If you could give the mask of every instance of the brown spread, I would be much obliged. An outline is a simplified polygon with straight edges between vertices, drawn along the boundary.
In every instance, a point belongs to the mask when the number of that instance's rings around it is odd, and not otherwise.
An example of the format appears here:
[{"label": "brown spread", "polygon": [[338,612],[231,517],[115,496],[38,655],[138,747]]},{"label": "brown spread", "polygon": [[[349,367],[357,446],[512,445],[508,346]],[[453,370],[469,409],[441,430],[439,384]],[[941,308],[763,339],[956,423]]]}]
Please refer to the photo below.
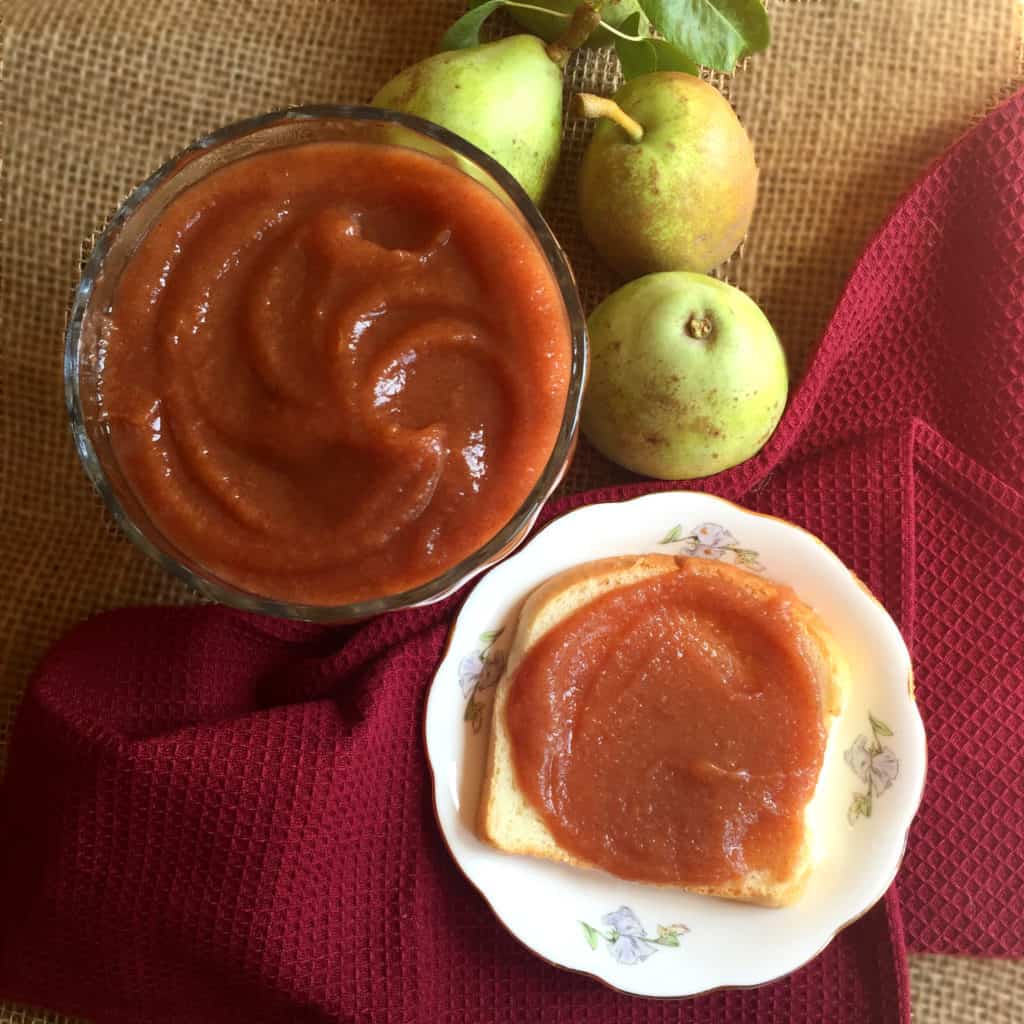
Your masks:
[{"label": "brown spread", "polygon": [[561,423],[570,373],[570,332],[555,278],[523,219],[480,184],[441,161],[406,148],[326,141],[251,156],[214,172],[175,199],[144,238],[121,278],[105,332],[101,400],[116,457],[129,484],[159,529],[186,555],[229,582],[264,596],[318,604],[340,604],[394,593],[431,580],[473,553],[514,517],[548,462]]},{"label": "brown spread", "polygon": [[512,682],[506,713],[518,783],[564,849],[581,859],[628,879],[695,887],[718,885],[758,870],[785,877],[802,848],[805,807],[817,785],[826,739],[821,703],[828,665],[820,643],[797,618],[798,599],[787,587],[773,587],[769,596],[742,586],[743,573],[698,559],[680,559],[680,569],[609,591],[562,620],[528,650]]}]

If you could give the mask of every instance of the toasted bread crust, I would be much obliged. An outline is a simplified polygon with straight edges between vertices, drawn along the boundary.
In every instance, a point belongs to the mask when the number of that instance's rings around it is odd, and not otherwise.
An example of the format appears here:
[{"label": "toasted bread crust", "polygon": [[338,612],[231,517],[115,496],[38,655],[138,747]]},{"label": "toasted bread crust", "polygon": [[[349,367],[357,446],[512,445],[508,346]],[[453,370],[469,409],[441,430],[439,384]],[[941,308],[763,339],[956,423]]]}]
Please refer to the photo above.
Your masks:
[{"label": "toasted bread crust", "polygon": [[[758,596],[767,597],[777,592],[779,586],[747,571],[715,561],[657,554],[613,557],[586,563],[561,572],[536,588],[522,605],[503,676],[495,691],[485,772],[478,811],[478,832],[483,839],[505,852],[539,857],[583,868],[595,868],[563,849],[517,785],[505,717],[505,708],[518,665],[531,646],[565,617],[602,594],[649,577],[676,571],[684,564],[704,574],[727,576]],[[690,892],[770,906],[786,906],[798,900],[812,871],[811,842],[812,822],[808,819],[802,856],[790,877],[778,879],[751,874],[717,887],[683,887]],[[827,665],[822,699],[823,719],[827,731],[841,710],[848,675],[845,661],[823,621],[803,603],[795,605],[795,613]]]}]

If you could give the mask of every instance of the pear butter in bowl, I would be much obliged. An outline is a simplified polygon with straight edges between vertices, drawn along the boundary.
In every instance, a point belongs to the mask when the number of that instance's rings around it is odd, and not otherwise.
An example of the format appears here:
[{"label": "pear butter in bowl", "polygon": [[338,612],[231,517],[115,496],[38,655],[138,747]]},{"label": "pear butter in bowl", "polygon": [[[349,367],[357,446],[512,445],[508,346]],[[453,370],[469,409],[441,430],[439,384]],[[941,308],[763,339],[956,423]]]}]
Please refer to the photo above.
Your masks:
[{"label": "pear butter in bowl", "polygon": [[378,109],[329,107],[290,110],[230,126],[194,144],[133,192],[99,240],[79,286],[66,339],[66,388],[76,443],[85,467],[121,525],[148,553],[207,595],[233,605],[296,618],[339,622],[438,599],[506,553],[523,538],[563,472],[575,442],[586,359],[585,327],[571,272],[549,229],[521,188],[493,160],[449,132],[412,117]]}]

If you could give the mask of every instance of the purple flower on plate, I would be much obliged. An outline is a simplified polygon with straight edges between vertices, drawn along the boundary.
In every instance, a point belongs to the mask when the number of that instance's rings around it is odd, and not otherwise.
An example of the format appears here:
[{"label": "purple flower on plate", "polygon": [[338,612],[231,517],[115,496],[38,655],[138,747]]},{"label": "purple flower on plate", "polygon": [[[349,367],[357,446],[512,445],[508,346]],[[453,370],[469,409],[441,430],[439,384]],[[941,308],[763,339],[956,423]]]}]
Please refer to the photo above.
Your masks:
[{"label": "purple flower on plate", "polygon": [[632,965],[643,961],[653,955],[656,950],[647,944],[643,938],[621,935],[609,945],[610,955],[619,963],[625,965]]},{"label": "purple flower on plate", "polygon": [[859,735],[844,756],[847,763],[861,781],[865,783],[871,782],[876,796],[888,790],[899,773],[899,761],[891,748],[879,745],[875,746],[865,735]]},{"label": "purple flower on plate", "polygon": [[657,950],[646,942],[646,934],[642,924],[630,908],[622,905],[618,910],[604,915],[600,921],[612,928],[609,949],[611,955],[619,964],[630,965],[641,962],[651,956]]},{"label": "purple flower on plate", "polygon": [[887,724],[869,712],[868,717],[872,732],[872,738],[859,734],[844,755],[845,761],[860,781],[867,787],[865,791],[854,793],[848,812],[848,819],[852,826],[859,817],[871,817],[874,798],[882,795],[891,787],[899,772],[899,760],[891,748],[882,744],[881,737],[893,737],[893,732]]},{"label": "purple flower on plate", "polygon": [[504,667],[506,659],[505,653],[494,649],[494,643],[503,630],[492,633],[485,633],[481,638],[481,646],[477,651],[463,657],[459,664],[457,673],[460,688],[467,699],[474,690],[484,690],[497,685]]},{"label": "purple flower on plate", "polygon": [[611,926],[619,935],[630,936],[645,936],[645,930],[642,924],[632,910],[624,905],[617,910],[604,915],[601,920],[603,924]]},{"label": "purple flower on plate", "polygon": [[688,555],[717,560],[729,558],[738,566],[757,572],[763,572],[764,568],[760,563],[758,551],[741,547],[735,536],[720,524],[707,522],[694,526],[688,533],[684,533],[682,524],[676,524],[664,534],[658,544],[681,544],[683,552]]},{"label": "purple flower on plate", "polygon": [[475,687],[485,668],[485,662],[480,653],[475,652],[462,658],[458,667],[458,681],[464,697],[468,698]]},{"label": "purple flower on plate", "polygon": [[710,558],[722,558],[729,548],[736,545],[736,538],[727,530],[718,524],[710,523],[705,523],[694,528],[689,536],[684,539],[684,546],[688,553]]},{"label": "purple flower on plate", "polygon": [[609,953],[617,963],[628,966],[642,962],[657,952],[659,947],[679,947],[679,935],[686,934],[689,930],[685,925],[675,924],[667,926],[659,925],[657,937],[650,937],[635,913],[628,906],[620,906],[617,910],[602,916],[601,923],[610,929],[606,932],[581,921],[586,940],[592,949],[596,949],[600,938],[607,943]]},{"label": "purple flower on plate", "polygon": [[852,746],[844,753],[844,758],[851,769],[863,783],[867,783],[870,777],[872,756],[868,749],[868,738],[863,735],[858,735]]},{"label": "purple flower on plate", "polygon": [[506,663],[506,655],[504,651],[495,649],[495,643],[504,631],[504,627],[484,633],[480,636],[478,650],[465,656],[458,663],[457,677],[460,688],[467,703],[463,719],[471,724],[474,732],[478,732],[482,726],[484,706],[478,698],[479,694],[496,686],[500,679]]},{"label": "purple flower on plate", "polygon": [[892,785],[899,772],[899,762],[892,750],[887,747],[882,747],[881,751],[873,757],[871,765],[871,774],[874,781],[874,786],[876,795],[883,793]]}]

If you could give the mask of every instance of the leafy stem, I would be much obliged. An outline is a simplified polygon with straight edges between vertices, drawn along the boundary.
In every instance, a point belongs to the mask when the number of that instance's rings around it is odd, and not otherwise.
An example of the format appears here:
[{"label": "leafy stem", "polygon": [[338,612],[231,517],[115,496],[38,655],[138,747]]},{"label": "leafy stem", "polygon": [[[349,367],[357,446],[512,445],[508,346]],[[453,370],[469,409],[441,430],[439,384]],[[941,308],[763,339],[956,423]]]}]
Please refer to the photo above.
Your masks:
[{"label": "leafy stem", "polygon": [[[484,684],[484,674],[482,670],[474,681],[467,697],[464,713],[464,721],[470,723],[474,733],[479,732],[483,724],[485,706],[478,696],[483,690],[492,688],[497,685],[497,678],[491,678]],[[483,633],[480,638],[481,646],[479,650],[480,664],[485,667],[495,644],[504,632],[504,626],[496,630]]]},{"label": "leafy stem", "polygon": [[543,13],[562,20],[569,20],[571,13],[551,9],[531,4],[516,2],[516,0],[505,0],[504,6],[511,8],[526,10]]},{"label": "leafy stem", "polygon": [[601,25],[606,31],[615,36],[626,41],[633,42],[643,42],[647,41],[648,37],[640,35],[633,35],[625,33],[606,22],[602,21]]},{"label": "leafy stem", "polygon": [[497,640],[501,637],[504,632],[504,626],[496,630],[485,632],[480,638],[484,644],[480,652],[481,658],[485,659],[490,652]]},{"label": "leafy stem", "polygon": [[[869,713],[869,720],[872,732],[872,743],[866,748],[868,753],[873,757],[882,753],[883,747],[880,736],[893,736],[892,730]],[[869,777],[868,783],[869,787],[869,797],[873,788],[873,780]]]},{"label": "leafy stem", "polygon": [[464,721],[471,723],[474,734],[479,731],[482,725],[483,705],[476,697],[476,687],[473,688],[467,701],[464,713]]},{"label": "leafy stem", "polygon": [[881,751],[881,745],[879,736],[890,737],[894,735],[893,730],[887,725],[869,712],[869,720],[874,740],[879,752]]},{"label": "leafy stem", "polygon": [[549,14],[570,21],[561,38],[547,46],[548,55],[560,66],[564,65],[571,51],[581,45],[595,28],[602,23],[599,14],[591,4],[584,3],[570,14],[550,11],[545,8],[512,0],[477,0],[459,19],[450,26],[441,41],[441,50],[456,50],[480,45],[480,32],[484,23],[493,12],[504,6]]},{"label": "leafy stem", "polygon": [[[680,947],[679,938],[691,930],[684,924],[672,924],[667,926],[657,925],[657,936],[653,937],[643,934],[626,933],[626,937],[631,940],[641,942],[650,947]],[[584,921],[580,921],[586,941],[592,949],[596,949],[598,945],[598,940],[602,939],[611,946],[624,936],[616,927],[611,927],[607,932],[595,927]]]},{"label": "leafy stem", "polygon": [[[515,0],[505,0],[503,6],[510,8],[532,11],[545,14],[568,22],[573,16],[573,12],[560,11],[531,4],[519,2]],[[631,35],[621,31],[602,19],[598,16],[595,27],[601,27],[611,34],[628,41],[635,42],[642,41],[648,37],[638,35]]]},{"label": "leafy stem", "polygon": [[883,746],[882,738],[894,736],[893,730],[869,711],[868,715],[871,732],[871,740],[861,735],[846,754],[847,761],[864,783],[865,789],[852,795],[848,816],[851,825],[860,817],[871,817],[875,798],[880,797],[886,790],[898,772],[899,764],[892,753]]},{"label": "leafy stem", "polygon": [[[549,55],[560,67],[564,65],[570,52],[583,44],[597,28],[602,28],[613,37],[624,75],[627,79],[655,71],[668,71],[698,74],[700,64],[723,72],[733,72],[738,61],[767,47],[771,39],[768,18],[762,0],[639,0],[639,9],[618,26],[611,25],[600,16],[598,0],[585,1],[571,13],[553,10],[521,0],[477,0],[450,28],[442,40],[442,49],[449,50],[480,45],[480,28],[490,14],[502,7],[541,13],[568,22],[565,34],[546,48]],[[641,25],[653,28],[653,34],[641,31]]]}]

